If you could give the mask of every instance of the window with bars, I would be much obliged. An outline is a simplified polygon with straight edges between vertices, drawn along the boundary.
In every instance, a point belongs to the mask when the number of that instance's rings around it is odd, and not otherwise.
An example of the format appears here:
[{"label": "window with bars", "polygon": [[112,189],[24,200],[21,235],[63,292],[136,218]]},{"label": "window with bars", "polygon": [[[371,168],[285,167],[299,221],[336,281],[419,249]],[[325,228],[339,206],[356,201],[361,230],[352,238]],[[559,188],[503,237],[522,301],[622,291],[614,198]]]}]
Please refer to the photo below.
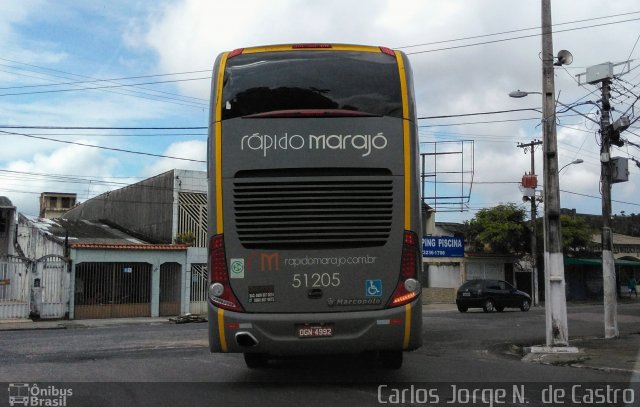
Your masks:
[{"label": "window with bars", "polygon": [[178,227],[177,234],[183,236],[193,236],[192,246],[196,247],[207,247],[207,195],[203,193],[190,193],[180,192],[178,204]]}]

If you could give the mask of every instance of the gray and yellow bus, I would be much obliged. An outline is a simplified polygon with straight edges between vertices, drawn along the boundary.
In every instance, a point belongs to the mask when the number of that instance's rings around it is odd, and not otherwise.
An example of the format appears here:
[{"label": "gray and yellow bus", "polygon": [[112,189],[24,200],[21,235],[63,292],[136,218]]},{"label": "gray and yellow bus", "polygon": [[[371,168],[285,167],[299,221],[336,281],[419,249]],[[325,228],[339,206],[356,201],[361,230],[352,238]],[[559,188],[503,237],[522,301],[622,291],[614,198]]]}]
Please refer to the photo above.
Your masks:
[{"label": "gray and yellow bus", "polygon": [[404,351],[416,349],[422,345],[420,219],[417,159],[418,146],[411,70],[405,54],[387,48],[336,44],[301,44],[244,48],[218,55],[213,71],[208,147],[209,203],[209,342],[211,352],[243,353],[248,367],[265,366],[271,356],[368,352],[377,354],[383,366],[400,368]]}]

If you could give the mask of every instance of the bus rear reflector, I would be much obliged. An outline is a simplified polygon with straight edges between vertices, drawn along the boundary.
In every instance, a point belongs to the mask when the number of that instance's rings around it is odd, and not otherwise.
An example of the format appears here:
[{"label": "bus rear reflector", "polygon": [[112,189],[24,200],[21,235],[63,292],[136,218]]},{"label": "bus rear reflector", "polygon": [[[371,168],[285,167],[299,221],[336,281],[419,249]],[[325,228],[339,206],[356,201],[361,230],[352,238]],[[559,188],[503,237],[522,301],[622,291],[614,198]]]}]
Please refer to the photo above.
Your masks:
[{"label": "bus rear reflector", "polygon": [[228,53],[227,59],[230,59],[236,56],[240,55],[244,52],[244,48],[238,48]]},{"label": "bus rear reflector", "polygon": [[[388,303],[388,307],[394,307],[406,304],[415,299],[420,293],[420,287],[416,287],[414,291],[407,290],[407,286],[411,286],[413,284],[405,284],[408,279],[418,280],[418,270],[419,248],[417,235],[413,232],[405,230],[404,235],[399,279],[395,290]],[[409,281],[414,283],[416,281]]]},{"label": "bus rear reflector", "polygon": [[224,244],[224,235],[220,234],[212,237],[209,245],[210,267],[210,284],[211,286],[217,283],[222,285],[224,289],[221,294],[217,296],[209,294],[210,301],[217,306],[226,310],[239,311],[243,311],[238,300],[232,290],[230,285]]},{"label": "bus rear reflector", "polygon": [[395,52],[391,49],[387,47],[379,47],[380,51],[385,54],[390,56],[395,57]]}]

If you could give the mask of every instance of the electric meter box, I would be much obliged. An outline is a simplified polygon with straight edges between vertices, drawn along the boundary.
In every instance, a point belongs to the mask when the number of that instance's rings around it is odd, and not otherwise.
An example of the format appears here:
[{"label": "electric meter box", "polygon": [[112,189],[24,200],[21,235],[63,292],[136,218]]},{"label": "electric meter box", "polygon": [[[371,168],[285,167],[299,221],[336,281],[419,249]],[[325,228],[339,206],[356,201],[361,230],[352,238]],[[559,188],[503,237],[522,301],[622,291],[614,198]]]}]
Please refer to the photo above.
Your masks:
[{"label": "electric meter box", "polygon": [[629,174],[628,167],[628,159],[623,157],[611,157],[611,168],[612,174],[611,181],[612,183],[627,182]]}]

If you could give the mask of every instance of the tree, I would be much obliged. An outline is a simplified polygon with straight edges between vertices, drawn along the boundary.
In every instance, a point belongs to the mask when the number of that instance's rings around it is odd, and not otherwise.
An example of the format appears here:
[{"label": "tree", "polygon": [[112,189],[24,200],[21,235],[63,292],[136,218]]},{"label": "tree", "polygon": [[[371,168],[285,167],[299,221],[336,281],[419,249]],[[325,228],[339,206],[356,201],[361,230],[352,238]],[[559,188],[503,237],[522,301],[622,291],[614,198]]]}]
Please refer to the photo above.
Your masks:
[{"label": "tree", "polygon": [[571,252],[586,251],[591,241],[593,235],[596,231],[590,228],[587,223],[583,218],[566,215],[561,215],[560,219],[561,223],[563,246],[563,253]]},{"label": "tree", "polygon": [[470,221],[465,222],[467,231],[466,236],[473,251],[490,251],[494,253],[507,254],[522,254],[528,251],[529,241],[529,230],[525,222],[526,216],[524,209],[520,208],[512,203],[498,205],[497,207],[481,209]]}]

